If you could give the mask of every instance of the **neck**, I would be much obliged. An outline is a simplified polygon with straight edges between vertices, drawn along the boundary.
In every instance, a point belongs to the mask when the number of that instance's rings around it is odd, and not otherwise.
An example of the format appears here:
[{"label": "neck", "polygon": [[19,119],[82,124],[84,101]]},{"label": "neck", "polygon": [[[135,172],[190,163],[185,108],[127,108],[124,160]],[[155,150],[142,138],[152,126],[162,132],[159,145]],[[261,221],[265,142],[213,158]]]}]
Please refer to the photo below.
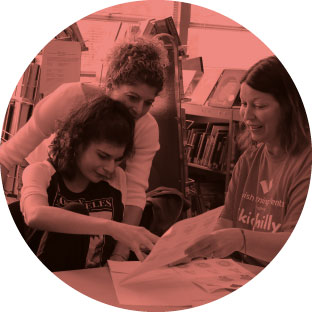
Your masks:
[{"label": "neck", "polygon": [[74,179],[70,180],[63,178],[64,182],[66,186],[70,191],[75,193],[79,193],[85,190],[89,184],[89,182],[87,179],[80,177],[76,175],[76,176]]},{"label": "neck", "polygon": [[282,156],[284,153],[281,147],[277,145],[274,145],[266,144],[266,147],[269,154],[276,157]]}]

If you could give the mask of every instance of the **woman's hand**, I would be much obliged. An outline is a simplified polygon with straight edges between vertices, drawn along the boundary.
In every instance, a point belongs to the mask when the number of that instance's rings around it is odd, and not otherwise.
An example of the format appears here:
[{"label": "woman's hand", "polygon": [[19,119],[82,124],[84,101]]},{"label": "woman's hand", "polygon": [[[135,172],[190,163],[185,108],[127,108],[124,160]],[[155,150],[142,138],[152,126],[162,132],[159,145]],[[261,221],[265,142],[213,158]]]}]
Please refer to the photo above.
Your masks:
[{"label": "woman's hand", "polygon": [[185,250],[185,254],[190,258],[206,257],[207,258],[224,258],[228,256],[234,252],[243,250],[244,244],[244,239],[240,229],[238,228],[228,228],[215,231],[211,233],[201,237],[191,246]]},{"label": "woman's hand", "polygon": [[146,256],[143,252],[147,250],[152,250],[153,246],[157,241],[159,237],[155,235],[143,227],[140,227],[116,222],[112,222],[113,226],[111,236],[118,241],[127,246],[134,252],[139,260],[143,261]]}]

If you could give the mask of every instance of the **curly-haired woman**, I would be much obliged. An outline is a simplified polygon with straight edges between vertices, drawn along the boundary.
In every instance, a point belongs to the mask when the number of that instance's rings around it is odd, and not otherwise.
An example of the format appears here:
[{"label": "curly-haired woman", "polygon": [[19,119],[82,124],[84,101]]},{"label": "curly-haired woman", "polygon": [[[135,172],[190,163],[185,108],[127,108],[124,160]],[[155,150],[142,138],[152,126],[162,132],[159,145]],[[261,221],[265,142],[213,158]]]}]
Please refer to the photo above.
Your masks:
[{"label": "curly-haired woman", "polygon": [[43,231],[37,253],[38,258],[52,271],[80,269],[104,265],[113,252],[115,244],[115,239],[123,243],[135,252],[139,259],[143,260],[142,247],[151,249],[158,237],[143,228],[120,223],[123,217],[124,204],[127,198],[126,179],[125,172],[118,165],[125,159],[132,155],[135,123],[132,116],[124,105],[107,97],[103,96],[90,103],[80,106],[77,110],[73,110],[60,125],[50,147],[49,160],[28,165],[23,174],[23,183],[21,199],[21,209],[26,223],[30,228]]},{"label": "curly-haired woman", "polygon": [[[126,169],[128,196],[125,208],[123,222],[135,225],[139,224],[146,200],[146,192],[152,161],[156,152],[159,148],[159,132],[157,122],[148,112],[155,98],[163,88],[165,77],[165,68],[168,64],[166,50],[160,40],[137,38],[135,40],[125,41],[115,45],[108,56],[108,67],[106,78],[105,89],[82,83],[68,83],[61,86],[38,103],[34,110],[33,115],[26,125],[22,128],[7,142],[0,146],[0,154],[1,172],[4,179],[8,170],[14,165],[20,163],[38,146],[32,154],[31,162],[44,160],[47,156],[47,144],[39,144],[55,132],[57,120],[63,120],[73,108],[85,104],[89,101],[100,96],[104,93],[121,102],[127,107],[136,120],[134,141],[135,153],[133,157],[126,162]],[[129,255],[129,249],[119,243],[116,247],[114,259],[119,260],[127,259]]]}]

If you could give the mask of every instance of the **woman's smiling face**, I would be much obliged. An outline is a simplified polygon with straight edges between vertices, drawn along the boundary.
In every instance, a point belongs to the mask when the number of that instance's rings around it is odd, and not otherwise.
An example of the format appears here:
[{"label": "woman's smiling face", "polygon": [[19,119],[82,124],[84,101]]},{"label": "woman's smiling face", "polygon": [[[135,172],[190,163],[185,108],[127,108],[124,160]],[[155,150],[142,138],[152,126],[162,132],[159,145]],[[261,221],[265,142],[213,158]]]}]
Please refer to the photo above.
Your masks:
[{"label": "woman's smiling face", "polygon": [[279,127],[281,120],[281,110],[279,102],[270,94],[258,91],[254,89],[245,83],[242,83],[240,91],[241,104],[240,113],[242,121],[246,124],[247,128],[250,133],[253,140],[258,142],[262,142],[266,144],[268,148],[273,148],[280,147],[280,138]]},{"label": "woman's smiling face", "polygon": [[128,108],[130,113],[136,120],[140,118],[146,114],[150,109],[157,95],[157,89],[144,83],[138,83],[130,85],[128,84],[123,84],[119,86],[114,86],[108,91],[108,95],[113,99],[121,102]]}]

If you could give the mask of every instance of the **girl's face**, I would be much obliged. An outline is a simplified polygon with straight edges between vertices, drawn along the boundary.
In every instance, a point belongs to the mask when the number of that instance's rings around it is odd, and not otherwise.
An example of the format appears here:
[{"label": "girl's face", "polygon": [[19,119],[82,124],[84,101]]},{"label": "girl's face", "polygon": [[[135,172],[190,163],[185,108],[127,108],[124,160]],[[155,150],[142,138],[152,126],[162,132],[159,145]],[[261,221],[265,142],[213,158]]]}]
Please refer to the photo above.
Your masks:
[{"label": "girl's face", "polygon": [[270,148],[279,148],[280,144],[280,139],[279,126],[281,119],[281,110],[279,102],[270,94],[258,91],[254,89],[247,84],[243,83],[240,90],[241,105],[240,112],[241,117],[250,133],[253,140],[265,143]]},{"label": "girl's face", "polygon": [[113,99],[122,102],[128,108],[130,112],[136,120],[140,118],[146,114],[150,109],[154,101],[157,94],[157,90],[156,88],[143,83],[132,84],[134,85],[125,84],[117,86],[114,86],[109,90],[108,95]]},{"label": "girl's face", "polygon": [[120,164],[123,159],[125,149],[125,145],[116,145],[111,143],[107,141],[103,141],[99,142],[91,142],[84,150],[81,145],[77,155],[77,166],[79,170],[75,179],[77,181],[82,185],[86,185],[90,182],[97,183],[101,181],[105,181],[110,179],[113,177],[116,167]]}]

